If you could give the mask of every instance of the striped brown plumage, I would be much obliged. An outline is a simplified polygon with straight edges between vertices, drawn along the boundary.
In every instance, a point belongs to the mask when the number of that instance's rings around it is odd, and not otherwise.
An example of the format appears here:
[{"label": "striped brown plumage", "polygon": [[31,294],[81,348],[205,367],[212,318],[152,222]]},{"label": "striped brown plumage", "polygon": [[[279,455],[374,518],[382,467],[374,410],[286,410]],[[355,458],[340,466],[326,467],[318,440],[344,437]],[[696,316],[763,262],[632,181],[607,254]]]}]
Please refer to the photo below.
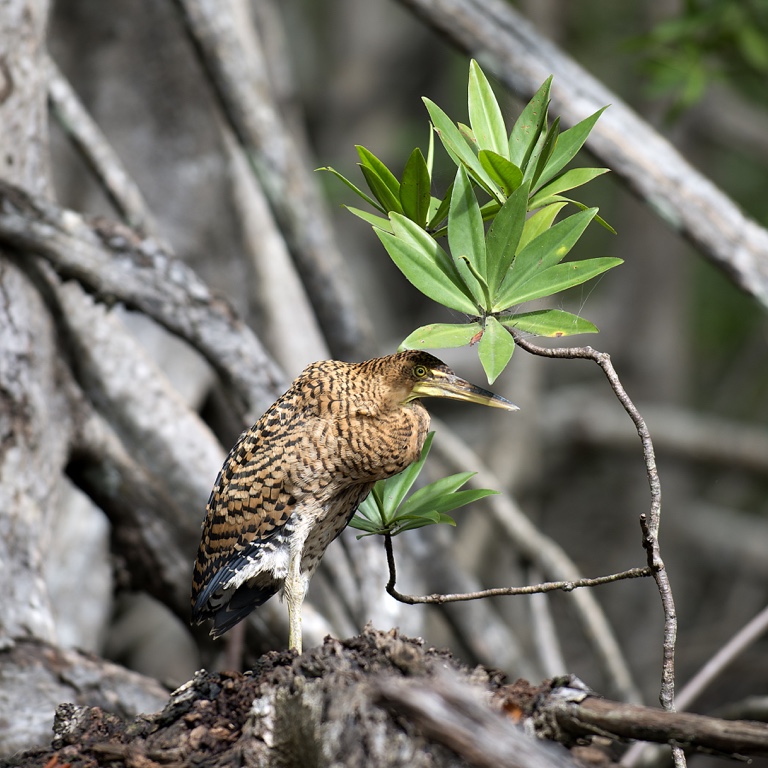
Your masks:
[{"label": "striped brown plumage", "polygon": [[208,502],[200,546],[194,568],[192,592],[192,619],[198,623],[213,618],[212,635],[220,636],[283,587],[288,595],[287,579],[291,553],[300,555],[299,606],[308,582],[329,543],[340,534],[376,481],[400,472],[419,457],[429,427],[429,415],[415,393],[416,383],[434,378],[459,382],[479,394],[469,396],[429,391],[425,394],[468,399],[513,409],[506,401],[458,379],[443,362],[424,352],[410,351],[358,363],[323,361],[308,366],[287,391],[235,444],[219,473]]}]

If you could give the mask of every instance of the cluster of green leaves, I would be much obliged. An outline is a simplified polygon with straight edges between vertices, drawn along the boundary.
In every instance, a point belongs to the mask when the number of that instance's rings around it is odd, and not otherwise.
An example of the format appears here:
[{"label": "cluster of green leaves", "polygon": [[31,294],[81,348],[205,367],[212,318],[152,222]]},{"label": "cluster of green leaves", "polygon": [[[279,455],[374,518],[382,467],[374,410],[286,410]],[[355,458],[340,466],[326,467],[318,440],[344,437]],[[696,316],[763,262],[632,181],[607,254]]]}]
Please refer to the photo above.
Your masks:
[{"label": "cluster of green leaves", "polygon": [[[424,99],[433,127],[426,159],[418,147],[411,153],[400,180],[370,151],[359,145],[360,168],[370,190],[370,196],[332,168],[327,168],[374,208],[375,213],[349,207],[353,213],[370,223],[394,262],[412,284],[434,301],[468,316],[468,322],[455,324],[436,323],[417,329],[404,340],[400,348],[445,348],[477,343],[479,358],[491,383],[510,361],[515,346],[511,328],[534,335],[559,336],[597,331],[594,325],[578,316],[558,309],[519,312],[516,306],[577,286],[622,262],[612,257],[562,262],[592,220],[608,225],[591,209],[563,195],[606,172],[604,168],[566,168],[583,145],[602,110],[561,133],[558,119],[548,124],[551,77],[537,91],[509,132],[490,84],[476,61],[470,63],[468,97],[469,125],[454,122],[434,102]],[[440,198],[431,194],[435,132],[457,169],[454,181]],[[580,210],[555,224],[555,218],[571,202]],[[447,235],[448,252],[438,241]]]},{"label": "cluster of green leaves", "polygon": [[364,532],[359,537],[369,535],[395,535],[407,530],[411,530],[433,524],[444,523],[455,526],[455,521],[446,513],[497,492],[489,489],[459,490],[475,473],[465,472],[445,477],[423,487],[406,497],[423,467],[430,449],[434,432],[430,432],[426,440],[419,460],[394,477],[376,483],[371,493],[360,506],[350,525]]},{"label": "cluster of green leaves", "polygon": [[752,98],[765,100],[765,83],[768,76],[768,4],[763,0],[745,0],[741,3],[730,0],[686,0],[678,15],[666,19],[655,26],[650,33],[636,40],[635,47],[641,52],[655,91],[674,94],[674,101],[671,111],[673,117],[699,100],[713,80],[726,80]]}]

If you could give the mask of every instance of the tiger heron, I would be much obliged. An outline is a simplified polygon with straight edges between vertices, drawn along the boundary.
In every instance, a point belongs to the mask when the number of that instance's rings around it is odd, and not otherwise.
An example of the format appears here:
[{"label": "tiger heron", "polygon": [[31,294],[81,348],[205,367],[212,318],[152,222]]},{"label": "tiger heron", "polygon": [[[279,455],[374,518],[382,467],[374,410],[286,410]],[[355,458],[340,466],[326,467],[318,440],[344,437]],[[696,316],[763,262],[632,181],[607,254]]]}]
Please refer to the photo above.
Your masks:
[{"label": "tiger heron", "polygon": [[376,481],[396,475],[420,457],[431,418],[419,398],[439,397],[472,402],[512,411],[518,408],[503,398],[463,380],[439,359],[422,351],[407,351],[358,363],[323,361],[309,365],[293,384],[235,444],[218,475],[209,499],[192,584],[192,619],[197,623],[213,618],[212,636],[219,637],[282,588],[289,615],[289,646],[301,653],[301,608],[308,583],[328,545],[342,532]]}]

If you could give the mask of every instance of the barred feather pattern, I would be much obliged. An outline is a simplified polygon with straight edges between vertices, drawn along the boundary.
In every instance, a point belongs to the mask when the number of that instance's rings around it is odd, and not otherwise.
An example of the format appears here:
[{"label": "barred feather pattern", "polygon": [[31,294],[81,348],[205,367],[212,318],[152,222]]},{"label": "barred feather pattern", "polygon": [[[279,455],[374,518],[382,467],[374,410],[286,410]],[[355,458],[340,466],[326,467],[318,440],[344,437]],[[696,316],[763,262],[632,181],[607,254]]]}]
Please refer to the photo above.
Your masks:
[{"label": "barred feather pattern", "polygon": [[449,371],[445,365],[428,353],[411,351],[358,363],[323,361],[308,366],[292,385],[236,443],[219,473],[209,499],[193,576],[192,617],[197,623],[214,618],[213,635],[220,635],[281,589],[287,570],[291,547],[300,547],[302,576],[309,580],[329,544],[340,534],[376,481],[397,474],[419,457],[429,426],[429,414],[418,399],[406,402],[414,385],[414,366],[423,365]]}]

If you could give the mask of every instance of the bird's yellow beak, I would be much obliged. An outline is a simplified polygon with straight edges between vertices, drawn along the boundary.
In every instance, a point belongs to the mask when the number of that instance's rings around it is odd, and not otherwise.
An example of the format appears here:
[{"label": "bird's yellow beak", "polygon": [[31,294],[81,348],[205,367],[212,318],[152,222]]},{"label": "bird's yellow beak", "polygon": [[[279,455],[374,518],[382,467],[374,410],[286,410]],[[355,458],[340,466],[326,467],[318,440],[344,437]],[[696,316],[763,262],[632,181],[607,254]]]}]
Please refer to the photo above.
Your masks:
[{"label": "bird's yellow beak", "polygon": [[423,397],[437,397],[476,403],[509,411],[518,411],[518,407],[504,398],[456,376],[439,370],[432,369],[428,378],[416,383],[408,400]]}]

